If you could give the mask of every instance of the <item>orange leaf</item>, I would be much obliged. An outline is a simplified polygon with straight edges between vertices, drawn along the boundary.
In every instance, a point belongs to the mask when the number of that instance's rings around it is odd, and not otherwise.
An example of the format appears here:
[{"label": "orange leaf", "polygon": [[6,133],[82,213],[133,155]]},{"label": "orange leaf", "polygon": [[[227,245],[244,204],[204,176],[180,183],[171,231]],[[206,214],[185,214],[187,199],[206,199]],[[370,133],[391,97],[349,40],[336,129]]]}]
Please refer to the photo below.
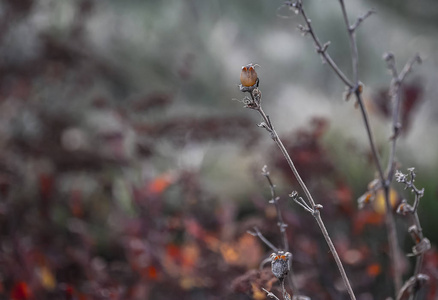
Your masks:
[{"label": "orange leaf", "polygon": [[372,277],[375,277],[381,273],[381,266],[379,264],[375,263],[370,265],[367,267],[367,274]]},{"label": "orange leaf", "polygon": [[156,267],[151,265],[147,267],[147,275],[149,279],[156,280],[158,277],[158,272],[156,268]]},{"label": "orange leaf", "polygon": [[148,192],[154,194],[158,194],[158,195],[164,192],[176,179],[174,175],[169,173],[164,173],[153,180],[148,184],[147,189]]}]

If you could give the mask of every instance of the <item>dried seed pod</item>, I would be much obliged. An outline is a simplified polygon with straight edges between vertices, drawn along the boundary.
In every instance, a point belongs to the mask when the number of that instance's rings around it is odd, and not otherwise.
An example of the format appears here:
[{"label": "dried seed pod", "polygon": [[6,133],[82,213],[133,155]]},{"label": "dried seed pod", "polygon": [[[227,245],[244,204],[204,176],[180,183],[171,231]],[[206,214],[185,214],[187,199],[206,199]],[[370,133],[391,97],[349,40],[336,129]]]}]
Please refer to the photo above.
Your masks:
[{"label": "dried seed pod", "polygon": [[258,77],[257,73],[255,70],[255,65],[251,64],[249,64],[247,65],[242,67],[242,70],[240,75],[240,79],[242,86],[248,87],[253,86],[257,83]]},{"label": "dried seed pod", "polygon": [[272,272],[279,280],[283,280],[285,278],[288,273],[290,269],[290,262],[291,254],[288,252],[284,253],[283,251],[279,251],[278,253],[272,253],[270,257],[271,259],[271,266]]}]

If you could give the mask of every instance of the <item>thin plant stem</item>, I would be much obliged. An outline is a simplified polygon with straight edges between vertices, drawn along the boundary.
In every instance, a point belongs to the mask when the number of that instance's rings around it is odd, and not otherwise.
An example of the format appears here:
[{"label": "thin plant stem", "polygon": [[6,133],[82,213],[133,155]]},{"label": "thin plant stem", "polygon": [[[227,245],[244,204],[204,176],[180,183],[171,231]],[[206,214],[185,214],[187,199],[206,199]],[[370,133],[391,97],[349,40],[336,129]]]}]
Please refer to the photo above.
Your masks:
[{"label": "thin plant stem", "polygon": [[[430,241],[424,237],[423,232],[418,215],[418,208],[420,200],[424,194],[424,189],[419,189],[415,186],[414,182],[416,174],[413,168],[409,169],[409,176],[398,171],[395,173],[396,181],[404,184],[406,189],[410,189],[414,193],[415,197],[413,205],[411,206],[404,200],[397,211],[403,215],[410,214],[412,218],[413,227],[412,225],[409,230],[416,245],[413,249],[413,255],[416,255],[416,262],[413,276],[406,282],[404,286],[415,285],[410,291],[409,300],[415,300],[417,297],[418,287],[420,282],[425,275],[421,274],[421,273],[425,252],[430,249]],[[410,289],[408,288],[402,288],[399,293],[397,299],[401,299],[405,291]]]},{"label": "thin plant stem", "polygon": [[401,97],[401,87],[408,73],[410,73],[414,64],[417,63],[421,63],[421,57],[417,54],[409,61],[405,65],[399,75],[395,65],[394,55],[390,53],[385,54],[385,59],[388,65],[388,68],[391,72],[393,78],[391,84],[391,88],[390,88],[393,105],[392,126],[393,134],[391,138],[391,148],[388,162],[387,171],[387,181],[392,182],[395,170],[395,160],[396,144],[402,124],[400,122],[399,117],[400,119]]},{"label": "thin plant stem", "polygon": [[[270,176],[270,171],[269,173],[268,169],[266,165],[262,168],[262,174],[267,180],[270,187],[271,197],[270,203],[274,204],[276,209],[277,219],[277,225],[279,229],[282,240],[283,248],[281,249],[285,252],[289,252],[289,244],[286,232],[287,224],[283,220],[281,210],[278,202],[280,198],[276,194],[275,185],[272,180]],[[294,293],[299,294],[298,290],[295,283],[294,273],[290,271],[288,275],[289,277],[289,286]],[[277,252],[279,251],[274,251]]]},{"label": "thin plant stem", "polygon": [[[386,178],[384,187],[386,210],[386,223],[388,230],[390,249],[394,260],[397,261],[400,255],[398,246],[393,213],[389,213],[391,208],[389,199],[390,187],[395,171],[395,164],[396,144],[401,127],[400,119],[401,97],[401,86],[407,74],[411,71],[412,67],[415,62],[421,62],[421,60],[417,53],[404,67],[399,75],[397,71],[393,54],[389,53],[384,56],[393,78],[391,83],[390,92],[392,99],[392,129],[393,133],[391,139],[391,144],[388,162],[387,161]],[[394,279],[396,295],[402,286],[402,282],[400,266],[396,263],[393,264],[394,272]],[[417,259],[416,268],[422,264],[422,254]],[[419,201],[415,201],[414,213],[417,217],[415,218],[418,220],[416,209]],[[419,228],[421,231],[421,225],[417,221]]]},{"label": "thin plant stem", "polygon": [[304,192],[313,210],[312,216],[313,215],[317,223],[320,228],[326,242],[332,254],[342,278],[345,285],[348,293],[351,299],[354,300],[356,299],[350,283],[342,263],[337,252],[335,247],[331,239],[320,214],[321,205],[316,204],[311,195],[306,185],[299,174],[290,156],[278,135],[274,129],[271,122],[269,118],[262,109],[261,105],[257,105],[254,109],[258,111],[264,121],[262,126],[270,133],[272,138],[277,145],[279,147],[297,180],[299,184]]},{"label": "thin plant stem", "polygon": [[252,236],[256,236],[260,238],[265,244],[275,252],[277,252],[280,250],[276,247],[265,237],[263,235],[258,229],[257,227],[253,227],[254,231],[247,230],[249,231],[246,232],[252,235]]},{"label": "thin plant stem", "polygon": [[271,197],[270,203],[273,203],[276,209],[277,219],[277,224],[279,228],[282,239],[283,245],[283,250],[286,252],[290,251],[289,250],[289,245],[287,236],[286,231],[287,226],[284,222],[282,217],[281,210],[278,203],[279,199],[276,194],[275,187],[273,183],[266,165],[265,165],[262,170],[262,174],[267,180],[269,184],[271,193]]},{"label": "thin plant stem", "polygon": [[352,64],[353,82],[356,87],[359,83],[358,76],[358,52],[355,35],[355,29],[353,29],[350,25],[345,5],[343,0],[339,0],[343,16],[345,22],[349,37],[350,47],[351,54]]},{"label": "thin plant stem", "polygon": [[342,71],[333,60],[326,50],[327,50],[328,44],[322,45],[314,31],[312,26],[311,21],[307,16],[303,8],[301,0],[297,0],[296,7],[303,18],[306,24],[307,28],[304,29],[306,33],[310,34],[314,42],[317,51],[324,59],[333,70],[338,76],[349,88],[353,88],[353,84]]},{"label": "thin plant stem", "polygon": [[270,292],[264,288],[262,286],[262,290],[266,292],[268,297],[273,298],[277,300],[280,300],[276,295],[271,292]]},{"label": "thin plant stem", "polygon": [[[317,50],[326,60],[341,80],[346,84],[349,89],[349,94],[354,93],[361,112],[370,146],[374,160],[384,192],[386,211],[385,223],[388,231],[388,242],[390,246],[390,251],[389,256],[394,272],[394,283],[396,292],[401,288],[401,274],[398,263],[399,251],[395,223],[389,198],[389,184],[387,179],[384,174],[381,162],[374,140],[371,128],[369,123],[368,114],[362,99],[361,90],[361,86],[359,80],[358,68],[359,62],[357,44],[355,36],[355,31],[364,19],[371,15],[374,11],[369,11],[363,16],[359,18],[352,27],[350,24],[344,1],[340,0],[339,1],[345,23],[347,28],[349,39],[352,64],[353,82],[347,78],[326,52],[326,47],[321,50],[321,45],[303,8],[301,0],[298,0],[297,6],[307,25],[306,32],[310,34],[314,41]],[[331,59],[327,61],[327,55]]]},{"label": "thin plant stem", "polygon": [[[355,29],[350,24],[345,5],[344,0],[339,0],[343,16],[346,26],[349,38],[352,64],[352,69],[355,93],[356,99],[359,105],[362,115],[367,133],[368,138],[380,179],[383,187],[386,211],[385,218],[385,223],[388,232],[389,256],[393,270],[395,294],[398,292],[402,284],[401,271],[401,267],[399,263],[399,256],[400,256],[397,237],[396,227],[391,205],[389,192],[390,190],[390,182],[384,175],[380,159],[374,141],[372,132],[369,124],[367,112],[363,102],[359,88],[359,83],[358,66],[359,64],[357,44],[355,36]],[[395,137],[392,145],[395,152]],[[399,117],[393,119],[397,120]]]},{"label": "thin plant stem", "polygon": [[386,212],[385,215],[385,225],[387,229],[389,249],[389,257],[393,268],[393,272],[395,295],[400,290],[402,282],[401,277],[401,272],[399,264],[399,259],[400,255],[398,245],[396,227],[391,204],[389,200],[389,192],[390,190],[388,182],[383,172],[380,158],[375,145],[373,135],[369,124],[368,115],[362,99],[361,93],[357,90],[356,95],[357,102],[359,105],[362,116],[375,163],[377,168],[384,194]]},{"label": "thin plant stem", "polygon": [[379,177],[382,182],[385,181],[385,178],[379,154],[376,147],[371,127],[369,121],[368,114],[366,109],[362,98],[362,94],[358,91],[357,90],[355,94],[356,96],[357,102],[359,106],[367,135],[371,150],[372,151],[373,159],[376,165],[377,171],[379,175]]},{"label": "thin plant stem", "polygon": [[400,264],[398,262],[400,261],[401,255],[400,251],[398,247],[397,233],[395,223],[394,216],[392,212],[392,207],[389,200],[390,198],[390,188],[388,184],[383,187],[384,191],[384,195],[386,212],[385,217],[385,224],[387,228],[388,241],[389,245],[389,255],[393,269],[394,285],[394,293],[396,296],[402,285],[402,273]]}]

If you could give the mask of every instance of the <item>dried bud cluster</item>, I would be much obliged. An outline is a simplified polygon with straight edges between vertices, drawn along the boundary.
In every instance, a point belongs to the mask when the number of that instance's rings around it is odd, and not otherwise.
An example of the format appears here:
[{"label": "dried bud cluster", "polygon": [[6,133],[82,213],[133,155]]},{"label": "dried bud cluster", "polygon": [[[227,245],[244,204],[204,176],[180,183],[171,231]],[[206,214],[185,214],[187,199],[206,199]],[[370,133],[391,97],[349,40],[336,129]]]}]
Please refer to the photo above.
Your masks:
[{"label": "dried bud cluster", "polygon": [[271,264],[272,272],[279,280],[283,280],[285,278],[289,271],[291,262],[290,261],[292,256],[291,253],[287,252],[280,251],[276,253],[272,253],[270,257],[271,259]]}]

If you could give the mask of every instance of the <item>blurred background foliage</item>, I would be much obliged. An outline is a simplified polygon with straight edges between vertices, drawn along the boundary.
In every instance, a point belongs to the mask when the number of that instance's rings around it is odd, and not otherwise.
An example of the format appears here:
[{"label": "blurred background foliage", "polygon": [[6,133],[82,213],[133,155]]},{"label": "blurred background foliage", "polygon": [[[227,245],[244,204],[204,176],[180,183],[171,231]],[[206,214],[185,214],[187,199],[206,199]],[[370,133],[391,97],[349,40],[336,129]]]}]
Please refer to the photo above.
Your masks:
[{"label": "blurred background foliage", "polygon": [[[282,200],[294,262],[297,289],[314,299],[341,299],[346,296],[332,259],[311,217],[286,199],[296,185],[282,157],[265,133],[255,126],[258,116],[243,108],[237,86],[241,65],[257,62],[264,105],[316,199],[324,205],[323,215],[360,299],[382,299],[392,293],[381,196],[367,209],[358,212],[356,201],[376,174],[361,118],[353,103],[342,101],[343,85],[316,54],[311,41],[296,29],[301,20],[276,0],[215,1],[185,0],[178,1],[4,0],[0,2],[0,299],[251,299],[265,299],[261,288],[278,289],[269,268],[257,271],[260,262],[271,252],[245,231],[256,225],[274,244],[280,241],[276,226],[275,210],[268,203],[269,187],[260,174],[261,166],[268,164]],[[438,239],[436,216],[438,209],[437,167],[438,93],[438,6],[435,0],[407,1],[349,1],[347,2],[351,20],[373,7],[378,11],[359,29],[360,75],[374,131],[382,156],[386,158],[390,131],[387,89],[391,80],[381,55],[386,51],[393,51],[399,68],[418,51],[425,63],[415,69],[404,88],[404,131],[396,154],[401,168],[417,167],[417,185],[426,191],[419,210],[425,234],[436,246]],[[350,74],[349,44],[337,1],[307,0],[303,2],[321,41],[332,41],[328,51],[346,74]],[[426,257],[425,270],[432,280],[424,294],[436,298],[438,255],[434,246]],[[405,219],[397,217],[400,243],[407,254],[412,247]],[[394,184],[393,202],[413,196]],[[405,259],[405,279],[410,277],[413,260]]]}]

